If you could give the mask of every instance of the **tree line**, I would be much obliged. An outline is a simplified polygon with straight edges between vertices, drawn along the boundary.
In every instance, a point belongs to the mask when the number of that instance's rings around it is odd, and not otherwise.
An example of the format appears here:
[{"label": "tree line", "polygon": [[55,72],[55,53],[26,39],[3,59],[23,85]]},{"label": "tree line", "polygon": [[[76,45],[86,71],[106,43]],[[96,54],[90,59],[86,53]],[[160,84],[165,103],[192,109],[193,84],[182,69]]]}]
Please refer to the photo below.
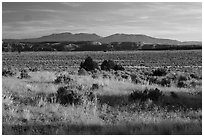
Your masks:
[{"label": "tree line", "polygon": [[23,42],[15,43],[3,42],[2,47],[2,51],[5,52],[16,52],[35,51],[105,51],[103,52],[110,51],[116,51],[135,50],[183,50],[198,49],[202,49],[202,45],[180,45],[160,44],[142,44],[134,42],[114,42],[107,44],[96,44],[92,42],[88,41],[80,41],[78,42]]}]

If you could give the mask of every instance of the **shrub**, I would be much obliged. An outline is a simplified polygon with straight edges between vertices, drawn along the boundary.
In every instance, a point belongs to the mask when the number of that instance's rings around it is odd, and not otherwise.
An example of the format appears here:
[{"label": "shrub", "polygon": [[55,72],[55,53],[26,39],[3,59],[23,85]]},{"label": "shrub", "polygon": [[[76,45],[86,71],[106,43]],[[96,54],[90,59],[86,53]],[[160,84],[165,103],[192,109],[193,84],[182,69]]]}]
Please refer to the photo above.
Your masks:
[{"label": "shrub", "polygon": [[40,71],[39,70],[39,68],[35,67],[31,67],[30,66],[29,71],[34,72]]},{"label": "shrub", "polygon": [[167,74],[166,69],[162,68],[159,68],[152,71],[152,76],[165,76]]},{"label": "shrub", "polygon": [[136,74],[131,74],[130,77],[131,77],[131,81],[137,84],[137,83],[141,83],[141,81],[140,77]]},{"label": "shrub", "polygon": [[91,71],[97,69],[99,69],[98,64],[97,62],[93,61],[94,60],[90,57],[87,57],[84,62],[81,62],[80,67],[80,69],[83,68],[87,71]]},{"label": "shrub", "polygon": [[177,78],[176,73],[172,72],[171,72],[167,74],[166,77],[167,78],[173,80],[175,80]]},{"label": "shrub", "polygon": [[183,86],[183,88],[187,87],[187,84],[183,81],[178,81],[177,86],[177,87],[182,88]]},{"label": "shrub", "polygon": [[195,79],[199,79],[199,76],[196,74],[192,73],[191,75],[190,73],[190,77]]},{"label": "shrub", "polygon": [[174,98],[178,98],[178,95],[174,92],[170,92],[172,98],[173,97]]},{"label": "shrub", "polygon": [[193,88],[195,88],[197,84],[196,81],[191,81],[190,84]]},{"label": "shrub", "polygon": [[121,76],[122,78],[127,80],[128,78],[129,80],[129,75],[125,74],[122,74]]},{"label": "shrub", "polygon": [[148,95],[146,91],[140,92],[141,91],[137,92],[139,91],[134,91],[130,94],[129,99],[130,101],[139,100],[143,101],[147,100],[148,96]]},{"label": "shrub", "polygon": [[83,97],[81,93],[76,90],[69,89],[68,87],[64,86],[65,87],[60,87],[57,91],[57,99],[59,103],[63,105],[72,104],[78,104],[82,103],[82,101]]},{"label": "shrub", "polygon": [[148,98],[152,100],[153,101],[158,101],[161,96],[163,96],[163,94],[160,90],[156,88],[157,89],[152,89],[148,90]]},{"label": "shrub", "polygon": [[68,75],[66,74],[61,74],[58,76],[57,77],[54,82],[54,83],[58,84],[59,83],[68,83],[74,80]]},{"label": "shrub", "polygon": [[17,73],[13,70],[15,69],[9,68],[3,68],[2,72],[2,76],[8,77],[9,76],[13,76]]},{"label": "shrub", "polygon": [[114,67],[115,72],[116,71],[119,70],[124,71],[125,70],[123,66],[121,65],[116,64]]},{"label": "shrub", "polygon": [[104,60],[101,65],[101,70],[110,71],[112,68],[113,70],[115,65],[114,61],[110,60],[106,61],[108,60]]},{"label": "shrub", "polygon": [[99,84],[95,83],[93,84],[92,85],[91,90],[95,90],[99,89]]},{"label": "shrub", "polygon": [[153,84],[157,83],[157,77],[153,76],[148,77],[147,79],[149,82],[149,84]]},{"label": "shrub", "polygon": [[104,60],[101,65],[101,70],[110,71],[112,69],[116,71],[119,70],[124,71],[125,70],[123,66],[121,65],[116,64],[114,61],[110,60],[106,61],[108,60]]},{"label": "shrub", "polygon": [[160,86],[165,86],[170,87],[171,81],[171,80],[165,77],[164,77],[159,80],[157,80],[157,84],[162,85]]},{"label": "shrub", "polygon": [[188,80],[188,76],[187,76],[183,73],[178,73],[177,79],[179,80],[177,81],[184,81]]},{"label": "shrub", "polygon": [[30,75],[28,73],[28,69],[23,69],[20,74],[20,77],[21,79],[26,78],[30,78]]},{"label": "shrub", "polygon": [[142,92],[134,91],[130,94],[129,99],[135,101],[133,100],[147,101],[145,100],[149,99],[153,101],[158,101],[161,96],[162,98],[163,94],[160,90],[156,88],[157,89],[148,89],[150,90],[146,89]]}]

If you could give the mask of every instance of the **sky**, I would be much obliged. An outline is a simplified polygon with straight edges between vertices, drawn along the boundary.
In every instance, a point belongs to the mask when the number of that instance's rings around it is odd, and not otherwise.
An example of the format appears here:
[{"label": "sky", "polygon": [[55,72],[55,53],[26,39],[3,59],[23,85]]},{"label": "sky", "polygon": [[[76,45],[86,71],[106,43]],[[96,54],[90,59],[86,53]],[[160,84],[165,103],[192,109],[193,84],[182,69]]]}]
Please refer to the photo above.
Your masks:
[{"label": "sky", "polygon": [[95,33],[101,36],[108,36],[116,33],[133,34],[142,34],[158,38],[165,38],[183,41],[202,41],[202,2],[187,2],[183,3],[173,2],[166,3],[150,2],[134,2],[130,3],[120,2],[105,3],[99,2],[92,3],[88,2],[66,2],[68,3],[60,2],[21,2],[17,3],[11,2],[2,2],[2,35],[3,39],[8,38],[16,39],[25,38],[35,38],[56,33],[68,32],[75,33]]}]

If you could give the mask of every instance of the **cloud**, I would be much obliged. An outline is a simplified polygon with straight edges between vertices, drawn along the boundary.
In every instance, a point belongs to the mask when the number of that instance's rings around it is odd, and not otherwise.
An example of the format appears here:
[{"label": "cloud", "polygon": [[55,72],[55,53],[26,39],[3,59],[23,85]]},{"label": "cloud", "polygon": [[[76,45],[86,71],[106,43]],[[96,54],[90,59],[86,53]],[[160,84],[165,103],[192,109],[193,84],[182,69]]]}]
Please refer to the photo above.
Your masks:
[{"label": "cloud", "polygon": [[100,35],[105,36],[115,33],[138,33],[167,38],[176,38],[184,40],[184,39],[197,40],[201,39],[202,27],[202,3],[153,3],[149,2],[141,3],[143,2],[125,3],[121,2],[113,3],[90,3],[68,2],[62,3],[39,3],[31,4],[33,3],[12,4],[8,3],[3,5],[2,16],[2,20],[3,36],[10,38],[17,37],[40,36],[51,33],[56,33],[61,31],[79,32],[96,33]]},{"label": "cloud", "polygon": [[80,7],[82,5],[80,3],[76,2],[62,2],[61,4],[71,7],[76,8],[76,7]]},{"label": "cloud", "polygon": [[26,9],[27,11],[36,12],[42,12],[55,13],[59,12],[59,10],[45,9]]},{"label": "cloud", "polygon": [[151,18],[148,16],[143,16],[139,17],[139,19],[145,20]]},{"label": "cloud", "polygon": [[2,10],[3,15],[4,14],[11,13],[15,13],[17,11],[13,10]]}]

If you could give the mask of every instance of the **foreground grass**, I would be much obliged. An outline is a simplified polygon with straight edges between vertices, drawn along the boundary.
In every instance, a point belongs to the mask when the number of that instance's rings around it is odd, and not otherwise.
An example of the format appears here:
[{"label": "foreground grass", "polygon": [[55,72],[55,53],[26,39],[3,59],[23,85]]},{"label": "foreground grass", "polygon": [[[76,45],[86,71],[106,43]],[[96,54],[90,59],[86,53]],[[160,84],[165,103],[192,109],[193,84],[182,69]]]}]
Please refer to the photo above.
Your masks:
[{"label": "foreground grass", "polygon": [[90,106],[73,106],[65,107],[58,104],[46,104],[45,106],[41,107],[18,106],[17,108],[13,107],[9,112],[3,114],[3,134],[201,134],[201,130],[202,124],[201,120],[202,114],[201,110],[194,111],[192,110],[184,111],[180,110],[173,112],[174,111],[169,111],[155,107],[151,109],[147,107],[140,110],[140,106],[130,106],[133,108],[124,108],[127,110],[121,110],[104,105],[100,107]]},{"label": "foreground grass", "polygon": [[[56,102],[48,102],[42,98],[36,100],[34,97],[40,93],[50,94],[55,93],[60,86],[66,85],[65,83],[55,84],[53,82],[56,77],[55,72],[33,72],[30,79],[19,79],[17,77],[3,77],[2,90],[3,88],[3,106],[2,110],[3,134],[85,134],[163,134],[202,134],[202,95],[193,93],[201,93],[201,87],[191,88],[163,87],[156,85],[135,84],[128,80],[117,80],[113,78],[93,78],[89,75],[85,76],[71,75],[77,84],[83,85],[83,92],[90,90],[91,86],[96,83],[100,86],[95,90],[98,100],[94,101],[85,100],[81,105],[62,105]],[[142,91],[146,88],[158,88],[164,92],[165,96],[160,102],[152,102],[150,99],[144,102],[136,101],[133,102],[128,100],[129,95],[133,90]],[[171,97],[170,92],[177,92],[178,98]],[[18,98],[16,101],[13,97]]]}]

